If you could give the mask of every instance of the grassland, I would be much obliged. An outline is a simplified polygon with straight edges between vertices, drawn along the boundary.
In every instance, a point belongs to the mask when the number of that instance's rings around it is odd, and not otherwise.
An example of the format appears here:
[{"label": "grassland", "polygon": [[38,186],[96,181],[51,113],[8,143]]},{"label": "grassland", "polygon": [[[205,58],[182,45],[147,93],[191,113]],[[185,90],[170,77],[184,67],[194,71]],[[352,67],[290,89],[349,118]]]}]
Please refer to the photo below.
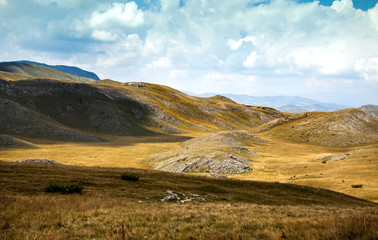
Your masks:
[{"label": "grassland", "polygon": [[[378,154],[378,144],[348,147],[331,147],[300,143],[295,143],[271,137],[267,134],[258,134],[269,142],[245,146],[251,151],[259,154],[263,157],[254,159],[250,166],[255,170],[248,173],[232,175],[227,177],[237,179],[287,183],[291,183],[328,189],[340,192],[371,201],[378,202],[378,186],[377,182]],[[159,153],[180,149],[182,142],[194,137],[209,135],[210,133],[198,133],[182,135],[167,135],[144,137],[100,136],[109,139],[109,142],[80,143],[69,143],[52,141],[29,139],[38,148],[34,149],[0,148],[0,161],[12,161],[29,158],[50,159],[66,164],[85,166],[116,167],[126,167],[152,169],[144,160]],[[329,161],[325,163],[321,160],[314,160],[321,157],[340,153],[348,153],[347,158],[337,161]],[[355,184],[362,184],[363,188],[351,188]]]},{"label": "grassland", "polygon": [[[55,165],[23,164],[0,162],[0,186],[2,190],[0,194],[0,239],[7,239],[280,239],[373,239],[378,236],[377,228],[378,212],[377,205],[341,194],[325,190],[285,184],[220,179],[133,169],[78,167]],[[80,182],[84,185],[84,193],[71,195],[49,194],[43,192],[44,186],[51,180],[65,183]],[[166,195],[167,190],[185,194],[194,193],[206,199],[207,202],[161,203],[160,199]],[[139,175],[141,180],[135,182],[123,181],[119,176],[125,171]]]}]

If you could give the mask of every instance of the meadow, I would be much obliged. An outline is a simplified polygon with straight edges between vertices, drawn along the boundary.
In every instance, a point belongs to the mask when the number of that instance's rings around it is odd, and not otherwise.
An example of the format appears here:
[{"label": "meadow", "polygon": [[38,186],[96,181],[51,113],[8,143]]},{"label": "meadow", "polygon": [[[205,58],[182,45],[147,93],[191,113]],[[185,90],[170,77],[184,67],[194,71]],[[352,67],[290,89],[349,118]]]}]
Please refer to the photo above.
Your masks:
[{"label": "meadow", "polygon": [[[266,134],[258,134],[269,142],[246,146],[250,151],[258,153],[262,156],[251,161],[251,167],[256,171],[240,174],[230,175],[226,177],[235,179],[265,181],[270,182],[290,183],[333,190],[371,201],[378,202],[378,187],[376,170],[378,166],[378,145],[374,144],[346,147],[333,147],[291,142],[284,139],[274,138]],[[70,143],[32,139],[33,143],[40,148],[32,149],[0,148],[0,161],[11,161],[34,158],[41,159],[50,159],[65,164],[81,166],[118,167],[153,169],[143,160],[156,154],[179,149],[183,141],[193,138],[212,134],[204,132],[195,132],[190,134],[137,137],[111,136],[101,136],[111,140],[107,142],[83,143]],[[342,160],[325,162],[316,159],[322,157],[346,152],[348,157]],[[362,184],[362,188],[352,188],[356,184]]]},{"label": "meadow", "polygon": [[[174,174],[148,170],[134,169],[67,166],[48,164],[27,164],[0,162],[0,239],[7,239],[376,239],[378,235],[378,209],[376,204],[331,191],[288,184],[221,179],[183,174]],[[44,188],[49,181],[66,183],[80,182],[84,188],[81,194],[64,195],[57,193],[45,193]],[[176,202],[161,202],[162,198],[167,195],[167,189],[183,196],[199,195],[206,201]],[[120,179],[123,171],[141,176],[139,181],[127,181]]]}]

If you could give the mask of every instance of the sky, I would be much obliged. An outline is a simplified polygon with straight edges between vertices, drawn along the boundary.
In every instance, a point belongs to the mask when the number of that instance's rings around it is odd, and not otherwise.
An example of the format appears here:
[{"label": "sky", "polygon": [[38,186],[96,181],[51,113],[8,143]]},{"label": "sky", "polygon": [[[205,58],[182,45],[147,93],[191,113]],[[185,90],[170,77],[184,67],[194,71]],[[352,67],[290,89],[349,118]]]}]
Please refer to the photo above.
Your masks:
[{"label": "sky", "polygon": [[108,78],[122,82],[137,81],[167,85],[180,90],[198,93],[205,92],[243,94],[254,96],[298,96],[357,107],[363,104],[378,104],[378,0],[229,0],[73,0],[0,0],[0,61],[30,60],[55,65],[61,64],[77,66],[96,73],[103,79]]}]

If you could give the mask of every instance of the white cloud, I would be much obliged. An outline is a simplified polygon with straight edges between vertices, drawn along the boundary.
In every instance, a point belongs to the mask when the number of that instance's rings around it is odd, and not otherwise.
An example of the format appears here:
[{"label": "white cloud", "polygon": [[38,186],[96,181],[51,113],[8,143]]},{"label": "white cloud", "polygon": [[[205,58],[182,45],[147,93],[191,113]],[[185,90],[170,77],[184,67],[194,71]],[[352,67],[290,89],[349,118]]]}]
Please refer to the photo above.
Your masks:
[{"label": "white cloud", "polygon": [[378,57],[372,57],[374,58],[370,58],[367,60],[363,60],[363,59],[356,62],[355,68],[363,77],[366,81],[373,81],[378,82]]},{"label": "white cloud", "polygon": [[136,28],[142,26],[144,23],[144,15],[143,11],[139,10],[137,4],[134,2],[129,2],[127,3],[113,3],[111,8],[104,12],[98,12],[100,11],[93,12],[92,16],[90,20],[90,26],[94,29],[102,29],[107,30],[105,29],[120,28]]},{"label": "white cloud", "polygon": [[0,0],[0,6],[4,6],[7,5],[7,0]]},{"label": "white cloud", "polygon": [[346,11],[354,9],[353,8],[353,4],[352,0],[336,0],[332,3],[331,8],[338,12]]},{"label": "white cloud", "polygon": [[112,33],[102,30],[94,30],[91,35],[93,39],[103,41],[110,41],[108,42],[115,41],[117,39],[118,35],[114,33]]},{"label": "white cloud", "polygon": [[243,66],[250,68],[251,68],[255,67],[256,63],[256,62],[258,58],[257,52],[253,51],[252,51],[245,61],[243,62]]},{"label": "white cloud", "polygon": [[[41,52],[54,59],[71,60],[77,64],[93,64],[93,70],[103,76],[119,80],[153,81],[178,86],[182,89],[192,87],[193,81],[204,89],[214,83],[220,92],[262,91],[277,84],[277,91],[289,91],[289,87],[303,87],[297,92],[304,92],[308,90],[321,92],[325,85],[336,92],[339,86],[346,86],[343,91],[352,93],[355,88],[372,90],[377,82],[378,34],[378,5],[367,11],[354,9],[351,0],[335,0],[331,7],[320,5],[318,1],[306,3],[299,3],[295,0],[239,0],[227,1],[205,0],[186,0],[180,5],[180,0],[160,0],[160,4],[142,5],[140,1],[113,0],[110,4],[108,0],[36,0],[32,1],[14,0],[10,1],[0,0],[0,4],[28,4],[34,7],[37,2],[44,5],[41,9],[61,7],[58,15],[52,11],[41,14],[39,9],[29,11],[8,13],[5,6],[0,8],[0,30],[3,34],[0,38],[0,48],[1,56],[18,56],[23,59],[27,56],[41,57]],[[353,84],[341,80],[335,84],[327,84],[336,79],[354,79]],[[15,40],[6,44],[4,38],[13,33]]]}]

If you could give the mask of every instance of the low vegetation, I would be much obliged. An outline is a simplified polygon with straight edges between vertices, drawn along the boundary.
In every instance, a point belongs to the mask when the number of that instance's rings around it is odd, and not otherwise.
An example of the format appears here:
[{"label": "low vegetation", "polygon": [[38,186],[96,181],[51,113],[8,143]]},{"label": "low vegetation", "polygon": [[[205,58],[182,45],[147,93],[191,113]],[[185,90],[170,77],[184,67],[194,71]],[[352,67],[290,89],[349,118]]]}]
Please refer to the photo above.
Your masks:
[{"label": "low vegetation", "polygon": [[123,180],[133,181],[137,181],[139,180],[139,176],[135,174],[131,173],[123,173],[122,172],[121,177]]},{"label": "low vegetation", "polygon": [[[377,238],[378,209],[376,204],[327,190],[285,184],[219,179],[135,169],[82,167],[48,164],[0,163],[0,239],[124,239],[179,239],[278,239],[285,236],[289,239],[373,239]],[[82,182],[85,189],[82,194],[65,195],[42,193],[47,179],[54,182]],[[199,202],[160,202],[168,193],[173,191],[183,196],[194,196],[206,200]],[[124,181],[119,177],[123,172],[140,176],[140,181]]]},{"label": "low vegetation", "polygon": [[50,193],[73,194],[76,193],[81,193],[84,187],[83,187],[81,183],[64,183],[50,182],[46,185],[45,190],[45,192]]}]

